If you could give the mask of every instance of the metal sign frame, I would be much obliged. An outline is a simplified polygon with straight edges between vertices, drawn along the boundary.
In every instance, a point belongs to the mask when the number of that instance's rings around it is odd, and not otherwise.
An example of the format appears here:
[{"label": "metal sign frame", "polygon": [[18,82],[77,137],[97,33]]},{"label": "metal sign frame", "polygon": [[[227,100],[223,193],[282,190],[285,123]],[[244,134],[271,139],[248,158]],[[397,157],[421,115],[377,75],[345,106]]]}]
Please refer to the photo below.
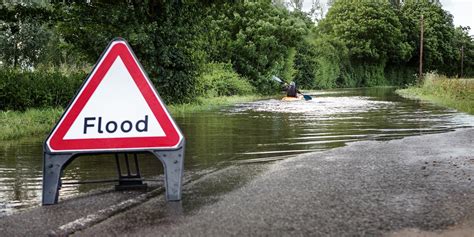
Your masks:
[{"label": "metal sign frame", "polygon": [[152,85],[147,74],[140,63],[139,63],[128,42],[121,38],[114,38],[108,45],[106,49],[99,58],[93,69],[76,93],[58,122],[48,136],[44,143],[42,205],[51,205],[57,203],[61,186],[61,177],[64,170],[72,161],[81,155],[89,154],[90,155],[124,153],[150,153],[160,160],[164,168],[164,172],[166,196],[167,201],[177,201],[181,200],[182,181],[184,170],[184,161],[185,139],[172,117],[171,117],[154,86],[150,86],[161,105],[163,110],[167,115],[175,130],[180,136],[179,144],[171,148],[168,147],[164,148],[157,147],[145,148],[116,149],[118,150],[106,149],[80,150],[78,151],[53,151],[49,146],[48,142],[55,132],[61,122],[74,104],[74,102],[81,94],[83,89],[87,84],[93,74],[100,65],[101,60],[105,57],[107,52],[114,42],[120,41],[126,44],[135,62],[139,67],[145,79]]},{"label": "metal sign frame", "polygon": [[[59,192],[61,185],[61,177],[64,169],[75,159],[81,155],[87,154],[92,155],[122,153],[124,151],[116,152],[88,152],[66,153],[52,153],[45,145],[45,149],[43,163],[43,180],[42,203],[44,205],[50,205],[58,203]],[[184,154],[185,142],[184,139],[176,150],[133,150],[134,153],[150,153],[160,160],[164,168],[164,173],[166,196],[167,201],[179,201],[182,197],[182,180],[184,172]]]}]

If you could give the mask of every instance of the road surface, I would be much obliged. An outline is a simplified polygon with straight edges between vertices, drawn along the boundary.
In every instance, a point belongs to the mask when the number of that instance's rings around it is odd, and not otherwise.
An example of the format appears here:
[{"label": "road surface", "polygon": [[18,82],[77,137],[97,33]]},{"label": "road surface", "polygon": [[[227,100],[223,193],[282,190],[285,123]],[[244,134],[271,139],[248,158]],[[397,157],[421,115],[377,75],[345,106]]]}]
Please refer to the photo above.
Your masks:
[{"label": "road surface", "polygon": [[410,137],[398,140],[354,142],[345,147],[320,152],[301,155],[284,160],[271,162],[245,162],[203,175],[196,179],[188,178],[181,202],[166,203],[161,189],[145,194],[130,192],[102,192],[62,201],[58,205],[36,208],[0,219],[0,232],[6,235],[58,235],[73,234],[79,236],[114,236],[119,235],[156,236],[363,236],[472,236],[474,229],[474,129],[461,129],[453,132]]}]

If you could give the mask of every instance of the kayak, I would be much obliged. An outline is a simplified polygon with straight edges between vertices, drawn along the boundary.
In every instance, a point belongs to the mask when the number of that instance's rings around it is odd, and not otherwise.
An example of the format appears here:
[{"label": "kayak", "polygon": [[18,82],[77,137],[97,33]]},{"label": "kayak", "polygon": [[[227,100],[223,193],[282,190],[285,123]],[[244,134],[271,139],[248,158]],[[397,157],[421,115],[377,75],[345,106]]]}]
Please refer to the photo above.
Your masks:
[{"label": "kayak", "polygon": [[282,98],[282,101],[299,101],[304,100],[304,96],[299,94],[297,97],[290,97],[286,96]]}]

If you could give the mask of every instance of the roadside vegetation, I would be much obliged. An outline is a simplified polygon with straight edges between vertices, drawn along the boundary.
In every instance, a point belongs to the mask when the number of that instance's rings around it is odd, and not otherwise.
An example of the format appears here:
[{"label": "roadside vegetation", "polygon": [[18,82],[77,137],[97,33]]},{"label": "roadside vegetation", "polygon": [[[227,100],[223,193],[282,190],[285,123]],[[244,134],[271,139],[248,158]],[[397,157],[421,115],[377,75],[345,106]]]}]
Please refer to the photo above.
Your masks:
[{"label": "roadside vegetation", "polygon": [[63,108],[52,108],[42,109],[32,108],[25,111],[0,111],[0,140],[6,140],[18,138],[22,137],[43,136],[49,132],[53,127],[60,117],[63,111]]},{"label": "roadside vegetation", "polygon": [[[391,0],[335,0],[325,7],[315,0],[310,11],[303,12],[301,0],[221,1],[217,0],[197,1],[136,0],[130,1],[85,0],[73,1],[39,0],[2,1],[0,5],[0,111],[5,114],[0,127],[15,126],[6,118],[13,114],[28,116],[29,112],[41,113],[64,108],[77,90],[110,40],[116,37],[126,38],[166,104],[179,111],[192,111],[251,98],[273,95],[281,90],[281,85],[270,79],[275,75],[287,82],[295,81],[301,89],[322,89],[343,87],[398,86],[414,84],[418,67],[420,31],[420,17],[424,14],[424,69],[451,77],[459,77],[461,53],[463,47],[464,76],[474,77],[474,43],[467,28],[453,25],[452,17],[437,0],[418,0],[395,1]],[[327,14],[322,13],[327,6]]]},{"label": "roadside vegetation", "polygon": [[425,100],[462,111],[467,113],[474,114],[474,78],[468,79],[453,79],[435,74],[427,74],[421,84],[422,85],[412,86],[405,89],[397,90],[397,93],[408,98]]}]

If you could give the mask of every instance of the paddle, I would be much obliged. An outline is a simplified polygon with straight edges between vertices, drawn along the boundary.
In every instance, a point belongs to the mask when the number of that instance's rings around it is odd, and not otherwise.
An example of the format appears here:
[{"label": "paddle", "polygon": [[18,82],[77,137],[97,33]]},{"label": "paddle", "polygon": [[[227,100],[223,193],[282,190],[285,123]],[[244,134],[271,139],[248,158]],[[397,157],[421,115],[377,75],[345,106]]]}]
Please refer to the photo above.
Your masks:
[{"label": "paddle", "polygon": [[303,96],[306,101],[311,100],[312,100],[312,97],[308,95],[302,94],[304,93],[298,92],[303,95]]},{"label": "paddle", "polygon": [[[303,94],[301,91],[297,90],[297,94],[298,93],[302,94],[304,98],[306,101],[311,100],[312,100],[312,97],[308,95]],[[272,76],[272,80],[279,82],[280,84],[284,84],[286,82],[284,82],[279,78],[275,76]]]}]

